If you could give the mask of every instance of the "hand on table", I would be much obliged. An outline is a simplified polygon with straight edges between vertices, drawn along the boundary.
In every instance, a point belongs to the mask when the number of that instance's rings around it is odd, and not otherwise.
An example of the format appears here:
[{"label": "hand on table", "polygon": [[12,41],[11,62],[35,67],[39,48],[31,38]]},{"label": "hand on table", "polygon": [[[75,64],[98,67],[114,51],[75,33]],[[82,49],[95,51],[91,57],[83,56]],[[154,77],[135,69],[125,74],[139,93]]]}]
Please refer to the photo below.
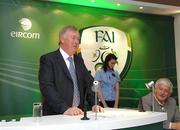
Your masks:
[{"label": "hand on table", "polygon": [[70,107],[70,108],[66,110],[63,114],[65,115],[69,115],[73,116],[78,115],[83,115],[84,113],[82,110],[77,107]]},{"label": "hand on table", "polygon": [[92,111],[95,112],[104,112],[104,108],[98,105],[94,105],[92,108]]}]

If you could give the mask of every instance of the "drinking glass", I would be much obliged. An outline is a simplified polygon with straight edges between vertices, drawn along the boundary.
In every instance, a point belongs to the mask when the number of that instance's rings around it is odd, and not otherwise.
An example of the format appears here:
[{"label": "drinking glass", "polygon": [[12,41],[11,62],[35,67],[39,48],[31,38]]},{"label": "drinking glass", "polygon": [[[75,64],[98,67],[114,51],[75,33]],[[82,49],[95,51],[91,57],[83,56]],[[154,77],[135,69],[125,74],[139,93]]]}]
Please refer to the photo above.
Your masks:
[{"label": "drinking glass", "polygon": [[41,117],[42,115],[42,103],[40,102],[36,102],[34,103],[33,104],[33,117]]}]

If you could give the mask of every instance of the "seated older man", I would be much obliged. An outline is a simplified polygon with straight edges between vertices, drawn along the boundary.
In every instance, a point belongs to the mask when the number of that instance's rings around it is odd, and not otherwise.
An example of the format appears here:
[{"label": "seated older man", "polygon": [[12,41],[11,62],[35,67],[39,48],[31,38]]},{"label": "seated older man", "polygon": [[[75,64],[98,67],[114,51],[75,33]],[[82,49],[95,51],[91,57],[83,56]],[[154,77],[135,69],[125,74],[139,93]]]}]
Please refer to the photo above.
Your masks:
[{"label": "seated older man", "polygon": [[157,80],[155,84],[154,94],[151,92],[145,96],[141,98],[141,104],[138,105],[142,107],[140,108],[139,106],[139,109],[146,111],[152,111],[153,106],[152,105],[152,96],[154,96],[154,111],[161,112],[167,112],[167,120],[163,122],[163,126],[164,130],[169,129],[171,129],[180,130],[180,115],[179,111],[178,111],[176,106],[176,102],[174,98],[170,97],[173,91],[173,85],[169,79],[165,78],[161,78]]}]

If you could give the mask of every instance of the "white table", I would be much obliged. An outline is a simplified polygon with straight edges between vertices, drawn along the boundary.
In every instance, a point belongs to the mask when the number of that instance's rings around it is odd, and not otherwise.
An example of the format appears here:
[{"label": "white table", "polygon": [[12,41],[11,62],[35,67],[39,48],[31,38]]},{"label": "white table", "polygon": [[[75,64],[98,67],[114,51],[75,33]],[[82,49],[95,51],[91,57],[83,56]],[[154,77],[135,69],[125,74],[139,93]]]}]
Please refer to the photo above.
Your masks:
[{"label": "white table", "polygon": [[98,113],[98,117],[96,121],[95,118],[95,113],[91,112],[86,113],[90,119],[91,120],[81,120],[82,116],[70,116],[64,115],[44,116],[39,118],[33,117],[29,117],[21,118],[21,120],[16,122],[1,122],[0,126],[0,130],[52,130],[102,130],[119,129],[135,127],[145,125],[161,122],[167,119],[167,115],[166,113],[154,112],[138,112],[137,110],[125,109],[113,109],[107,108],[104,113]]}]

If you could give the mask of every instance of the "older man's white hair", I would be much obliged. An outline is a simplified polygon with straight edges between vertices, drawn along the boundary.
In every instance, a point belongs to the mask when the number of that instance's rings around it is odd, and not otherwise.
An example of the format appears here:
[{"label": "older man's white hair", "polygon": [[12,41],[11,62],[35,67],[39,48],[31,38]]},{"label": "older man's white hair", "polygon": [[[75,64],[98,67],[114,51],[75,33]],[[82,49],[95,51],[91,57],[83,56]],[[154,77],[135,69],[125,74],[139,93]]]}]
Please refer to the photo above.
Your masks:
[{"label": "older man's white hair", "polygon": [[161,78],[157,80],[155,84],[155,88],[159,87],[160,85],[164,85],[170,88],[170,95],[173,91],[173,85],[171,81],[167,78]]}]

